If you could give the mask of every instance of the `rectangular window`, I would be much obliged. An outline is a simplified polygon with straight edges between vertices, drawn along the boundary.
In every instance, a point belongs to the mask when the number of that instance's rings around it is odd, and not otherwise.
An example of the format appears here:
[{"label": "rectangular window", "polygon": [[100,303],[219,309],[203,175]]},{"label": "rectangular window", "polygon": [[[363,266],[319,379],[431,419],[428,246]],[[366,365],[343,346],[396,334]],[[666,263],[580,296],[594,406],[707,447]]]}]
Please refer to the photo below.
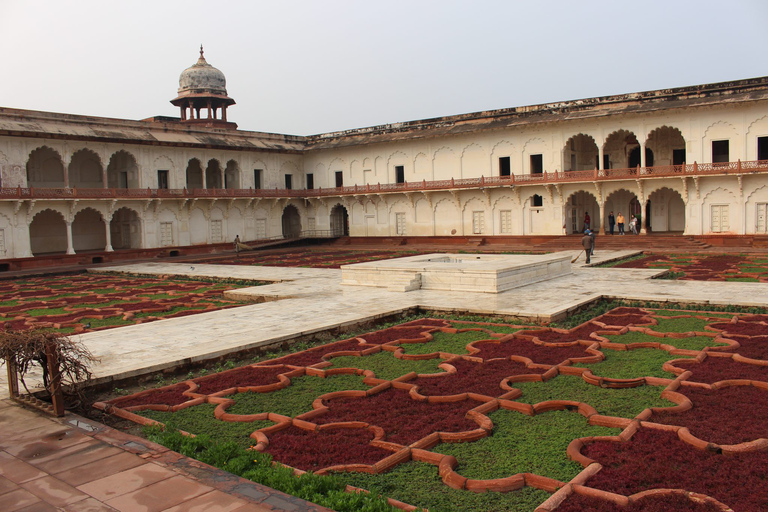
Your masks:
[{"label": "rectangular window", "polygon": [[531,206],[534,207],[543,207],[543,196],[536,194],[532,196]]},{"label": "rectangular window", "polygon": [[172,246],[174,245],[173,238],[173,222],[160,222],[160,245],[163,247]]},{"label": "rectangular window", "polygon": [[499,157],[499,176],[511,176],[511,166],[510,157]]},{"label": "rectangular window", "polygon": [[341,171],[335,171],[335,186],[338,188],[343,187],[343,172]]},{"label": "rectangular window", "polygon": [[306,189],[310,190],[314,188],[314,178],[313,173],[307,173],[306,176]]},{"label": "rectangular window", "polygon": [[219,243],[223,241],[222,232],[222,220],[211,220],[211,243]]},{"label": "rectangular window", "polygon": [[158,189],[169,189],[169,184],[168,179],[169,171],[167,170],[158,170]]},{"label": "rectangular window", "polygon": [[314,217],[308,217],[307,220],[308,230],[311,231],[315,231],[316,229],[316,218]]},{"label": "rectangular window", "polygon": [[290,174],[286,174],[285,177],[285,189],[290,190],[292,189],[292,175]]},{"label": "rectangular window", "polygon": [[256,219],[256,239],[265,239],[267,236],[266,219]]},{"label": "rectangular window", "polygon": [[726,232],[730,230],[729,217],[729,205],[711,205],[711,232]]},{"label": "rectangular window", "polygon": [[405,213],[396,213],[396,234],[402,236],[406,235],[406,230]]},{"label": "rectangular window", "polygon": [[512,234],[512,214],[511,210],[501,210],[500,213],[500,230],[501,234]]},{"label": "rectangular window", "polygon": [[536,154],[534,155],[530,155],[530,174],[543,174],[543,154]]},{"label": "rectangular window", "polygon": [[673,165],[681,165],[685,164],[686,160],[686,149],[673,149]]},{"label": "rectangular window", "polygon": [[119,177],[118,175],[119,183],[118,188],[125,189],[129,188],[128,187],[128,173],[126,172],[119,172]]},{"label": "rectangular window", "polygon": [[404,168],[404,166],[395,166],[396,182],[397,183],[405,183]]},{"label": "rectangular window", "polygon": [[768,160],[768,137],[757,137],[757,160]]},{"label": "rectangular window", "polygon": [[766,215],[768,212],[768,203],[756,203],[756,234],[768,234],[768,226],[766,220]]},{"label": "rectangular window", "polygon": [[254,169],[254,189],[261,189],[262,187],[262,169]]},{"label": "rectangular window", "polygon": [[473,234],[482,234],[484,231],[484,211],[472,211],[472,224]]},{"label": "rectangular window", "polygon": [[730,161],[729,156],[729,140],[722,140],[720,141],[712,141],[712,163],[725,163]]},{"label": "rectangular window", "polygon": [[610,157],[608,154],[604,154],[603,157],[603,169],[609,169],[611,168],[610,161]]}]

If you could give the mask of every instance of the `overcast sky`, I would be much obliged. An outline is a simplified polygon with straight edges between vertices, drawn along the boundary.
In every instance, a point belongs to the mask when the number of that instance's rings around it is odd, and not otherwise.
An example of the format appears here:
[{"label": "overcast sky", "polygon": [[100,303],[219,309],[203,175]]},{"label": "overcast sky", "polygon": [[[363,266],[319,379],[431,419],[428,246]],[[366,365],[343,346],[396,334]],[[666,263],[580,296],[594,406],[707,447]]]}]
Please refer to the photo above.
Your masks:
[{"label": "overcast sky", "polygon": [[168,102],[176,96],[179,73],[196,62],[200,44],[204,44],[206,60],[226,74],[228,94],[238,103],[228,109],[228,117],[242,129],[304,135],[501,108],[756,77],[767,75],[768,0],[565,1],[537,0],[390,0],[266,1],[126,0],[122,1],[0,0],[0,39],[1,43],[0,106],[137,120],[156,115],[178,116],[178,109]]}]

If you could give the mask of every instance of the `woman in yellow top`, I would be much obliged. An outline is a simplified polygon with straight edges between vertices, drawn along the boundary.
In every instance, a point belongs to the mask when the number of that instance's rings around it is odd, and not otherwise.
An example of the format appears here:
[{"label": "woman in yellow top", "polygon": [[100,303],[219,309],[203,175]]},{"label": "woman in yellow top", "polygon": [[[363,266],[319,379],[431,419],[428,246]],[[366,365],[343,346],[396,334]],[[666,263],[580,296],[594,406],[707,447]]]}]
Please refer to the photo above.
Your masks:
[{"label": "woman in yellow top", "polygon": [[618,212],[616,219],[619,235],[625,235],[624,228],[625,219],[621,212]]}]

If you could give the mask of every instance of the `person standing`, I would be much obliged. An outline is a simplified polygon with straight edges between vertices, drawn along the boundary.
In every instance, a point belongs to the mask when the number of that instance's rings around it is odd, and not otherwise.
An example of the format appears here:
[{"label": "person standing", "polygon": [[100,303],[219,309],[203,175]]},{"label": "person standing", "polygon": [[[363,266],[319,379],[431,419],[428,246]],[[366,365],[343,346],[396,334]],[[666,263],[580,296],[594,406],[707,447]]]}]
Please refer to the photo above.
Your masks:
[{"label": "person standing", "polygon": [[590,217],[588,213],[589,212],[585,212],[584,223],[584,230],[589,230],[590,228]]},{"label": "person standing", "polygon": [[616,222],[614,215],[612,210],[609,214],[608,219],[609,228],[610,232],[610,235],[614,235],[614,229]]},{"label": "person standing", "polygon": [[234,243],[234,248],[237,254],[238,253],[239,255],[240,249],[239,244],[240,246],[240,241],[239,234],[235,236]]},{"label": "person standing", "polygon": [[581,240],[582,245],[585,251],[586,257],[586,263],[589,264],[591,260],[591,252],[593,248],[593,239],[587,230]]},{"label": "person standing", "polygon": [[590,252],[590,256],[593,256],[594,254],[595,240],[596,234],[594,230],[589,230],[588,233],[590,237],[592,242],[592,246]]},{"label": "person standing", "polygon": [[619,235],[623,235],[625,234],[624,227],[625,223],[625,219],[621,212],[618,212],[616,219],[618,227],[618,231]]},{"label": "person standing", "polygon": [[636,235],[638,234],[637,227],[637,217],[633,214],[630,223],[630,227],[632,234]]}]

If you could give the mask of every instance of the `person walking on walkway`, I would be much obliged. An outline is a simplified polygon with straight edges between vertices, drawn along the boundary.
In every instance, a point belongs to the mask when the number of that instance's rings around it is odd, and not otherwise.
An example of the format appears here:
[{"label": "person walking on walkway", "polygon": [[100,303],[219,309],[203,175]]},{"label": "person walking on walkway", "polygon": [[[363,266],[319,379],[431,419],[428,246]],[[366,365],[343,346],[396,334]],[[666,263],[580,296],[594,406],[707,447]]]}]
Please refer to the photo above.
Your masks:
[{"label": "person walking on walkway", "polygon": [[589,264],[591,260],[591,253],[593,246],[593,239],[590,235],[588,231],[586,231],[581,241],[583,247],[585,251],[586,257],[586,263]]},{"label": "person walking on walkway", "polygon": [[611,211],[608,216],[608,220],[610,235],[614,235],[614,229],[616,222],[616,220],[614,216],[613,211]]},{"label": "person walking on walkway", "polygon": [[624,227],[625,223],[625,219],[621,212],[618,212],[616,219],[618,227],[618,231],[619,235],[623,235],[625,234]]},{"label": "person walking on walkway", "polygon": [[638,234],[637,227],[637,217],[633,214],[630,223],[630,229],[632,233],[632,234],[636,235]]},{"label": "person walking on walkway", "polygon": [[584,228],[582,229],[586,230],[590,229],[590,217],[588,213],[589,212],[585,212],[584,223]]}]

